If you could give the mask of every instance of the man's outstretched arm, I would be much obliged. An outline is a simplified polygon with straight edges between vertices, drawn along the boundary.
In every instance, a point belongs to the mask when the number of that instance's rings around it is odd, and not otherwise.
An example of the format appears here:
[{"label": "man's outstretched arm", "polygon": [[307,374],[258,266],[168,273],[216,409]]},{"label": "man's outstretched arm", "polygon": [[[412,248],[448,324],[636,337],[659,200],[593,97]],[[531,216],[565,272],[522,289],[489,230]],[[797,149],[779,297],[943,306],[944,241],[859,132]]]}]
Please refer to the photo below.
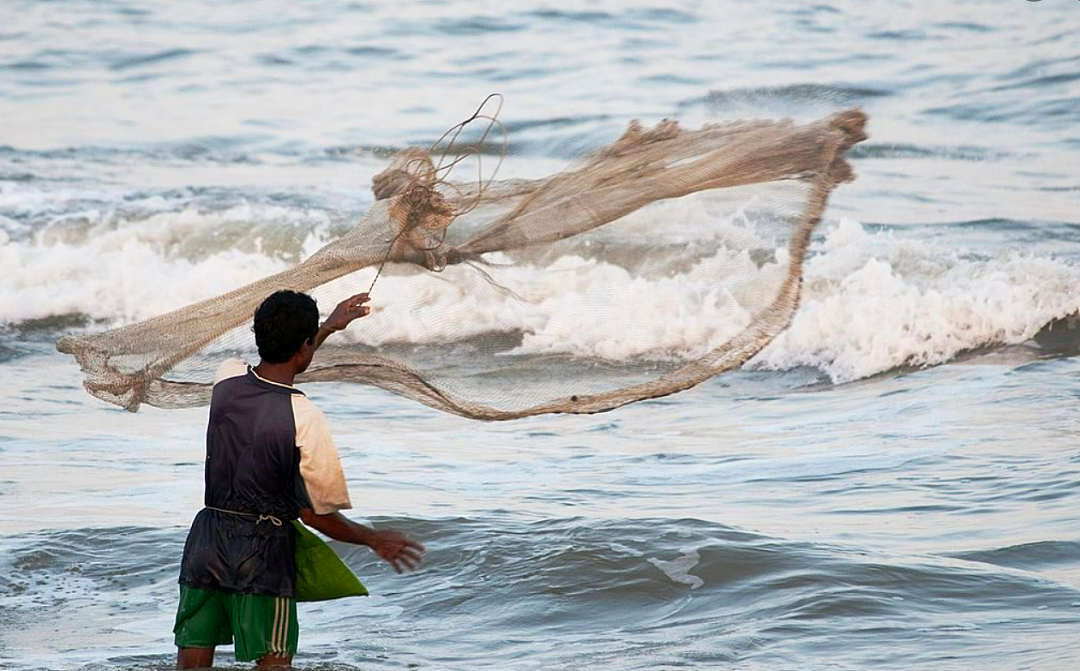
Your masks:
[{"label": "man's outstretched arm", "polygon": [[333,539],[354,544],[368,546],[383,559],[392,565],[396,572],[400,574],[405,570],[414,571],[419,565],[425,551],[424,546],[410,539],[404,534],[392,529],[375,530],[354,522],[337,512],[317,516],[311,508],[303,508],[300,516],[303,523]]}]

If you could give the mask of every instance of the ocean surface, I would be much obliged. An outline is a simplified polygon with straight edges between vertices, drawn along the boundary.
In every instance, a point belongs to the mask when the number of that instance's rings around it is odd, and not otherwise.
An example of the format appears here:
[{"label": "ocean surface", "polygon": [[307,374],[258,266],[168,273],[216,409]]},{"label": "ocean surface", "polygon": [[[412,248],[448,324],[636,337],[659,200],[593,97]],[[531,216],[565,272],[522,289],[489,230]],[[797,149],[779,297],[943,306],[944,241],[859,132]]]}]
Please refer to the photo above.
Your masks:
[{"label": "ocean surface", "polygon": [[[871,138],[851,152],[859,180],[838,188],[810,252],[803,302],[790,329],[743,368],[678,395],[588,417],[550,416],[499,424],[473,423],[358,384],[308,386],[336,433],[358,518],[405,530],[430,548],[422,571],[401,577],[361,548],[338,548],[374,593],[370,598],[301,605],[299,667],[329,671],[381,669],[827,670],[1067,670],[1080,668],[1080,10],[1076,0],[792,3],[707,2],[267,1],[4,0],[0,19],[0,668],[101,671],[170,667],[178,565],[188,523],[201,505],[206,409],[122,411],[85,394],[75,361],[53,349],[58,336],[131,323],[226,291],[287,267],[347,230],[371,205],[370,179],[398,148],[427,145],[492,91],[503,92],[511,147],[500,176],[541,176],[616,138],[631,119],[677,118],[686,126],[742,117],[813,119],[852,105],[869,113]],[[694,293],[658,281],[646,306],[694,348]],[[577,336],[599,347],[620,324],[584,320]],[[603,278],[580,276],[583,289]]]}]

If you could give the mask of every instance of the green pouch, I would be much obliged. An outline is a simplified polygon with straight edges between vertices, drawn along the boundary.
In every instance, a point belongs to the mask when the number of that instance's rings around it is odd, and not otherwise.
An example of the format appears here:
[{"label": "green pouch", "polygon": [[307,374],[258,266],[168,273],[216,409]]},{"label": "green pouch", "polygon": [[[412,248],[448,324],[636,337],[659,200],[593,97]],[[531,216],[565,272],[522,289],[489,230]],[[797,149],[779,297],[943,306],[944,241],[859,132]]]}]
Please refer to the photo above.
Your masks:
[{"label": "green pouch", "polygon": [[308,529],[299,520],[294,520],[295,536],[296,588],[295,596],[297,601],[302,602],[329,600],[352,596],[366,596],[369,592],[354,574],[324,541]]}]

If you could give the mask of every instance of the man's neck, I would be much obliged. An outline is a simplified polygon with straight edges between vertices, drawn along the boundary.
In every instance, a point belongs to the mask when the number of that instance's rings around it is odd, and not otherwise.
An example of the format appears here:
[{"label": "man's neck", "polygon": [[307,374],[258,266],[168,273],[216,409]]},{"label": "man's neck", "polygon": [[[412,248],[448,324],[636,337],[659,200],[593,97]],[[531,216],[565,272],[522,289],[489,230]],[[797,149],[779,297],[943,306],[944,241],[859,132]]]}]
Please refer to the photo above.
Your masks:
[{"label": "man's neck", "polygon": [[293,386],[296,373],[293,365],[289,362],[275,364],[264,361],[260,361],[258,365],[252,368],[259,377],[269,381],[288,386]]}]

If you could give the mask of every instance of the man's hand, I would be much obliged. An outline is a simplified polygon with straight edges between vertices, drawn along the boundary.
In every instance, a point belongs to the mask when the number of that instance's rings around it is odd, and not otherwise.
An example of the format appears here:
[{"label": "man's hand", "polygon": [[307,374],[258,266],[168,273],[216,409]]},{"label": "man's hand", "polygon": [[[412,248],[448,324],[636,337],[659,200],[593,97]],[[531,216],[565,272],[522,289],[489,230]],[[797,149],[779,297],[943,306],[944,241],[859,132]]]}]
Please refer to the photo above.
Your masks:
[{"label": "man's hand", "polygon": [[370,314],[370,307],[363,305],[371,300],[366,292],[352,296],[339,303],[321,327],[331,332],[343,330],[354,320]]},{"label": "man's hand", "polygon": [[315,337],[314,344],[316,350],[320,347],[330,334],[345,329],[353,320],[370,314],[370,307],[363,305],[370,300],[368,293],[361,293],[350,297],[339,303],[331,314],[318,330]]},{"label": "man's hand", "polygon": [[422,545],[410,539],[404,534],[392,529],[375,530],[354,522],[337,512],[317,516],[311,508],[305,508],[300,511],[301,520],[304,524],[319,531],[332,538],[339,541],[368,546],[383,559],[392,565],[397,573],[414,570],[418,567],[426,549]]},{"label": "man's hand", "polygon": [[382,530],[373,530],[374,537],[369,543],[370,548],[383,559],[392,565],[397,573],[401,574],[404,570],[413,571],[419,566],[425,549],[422,545],[410,539],[404,534],[392,529],[384,529]]}]

